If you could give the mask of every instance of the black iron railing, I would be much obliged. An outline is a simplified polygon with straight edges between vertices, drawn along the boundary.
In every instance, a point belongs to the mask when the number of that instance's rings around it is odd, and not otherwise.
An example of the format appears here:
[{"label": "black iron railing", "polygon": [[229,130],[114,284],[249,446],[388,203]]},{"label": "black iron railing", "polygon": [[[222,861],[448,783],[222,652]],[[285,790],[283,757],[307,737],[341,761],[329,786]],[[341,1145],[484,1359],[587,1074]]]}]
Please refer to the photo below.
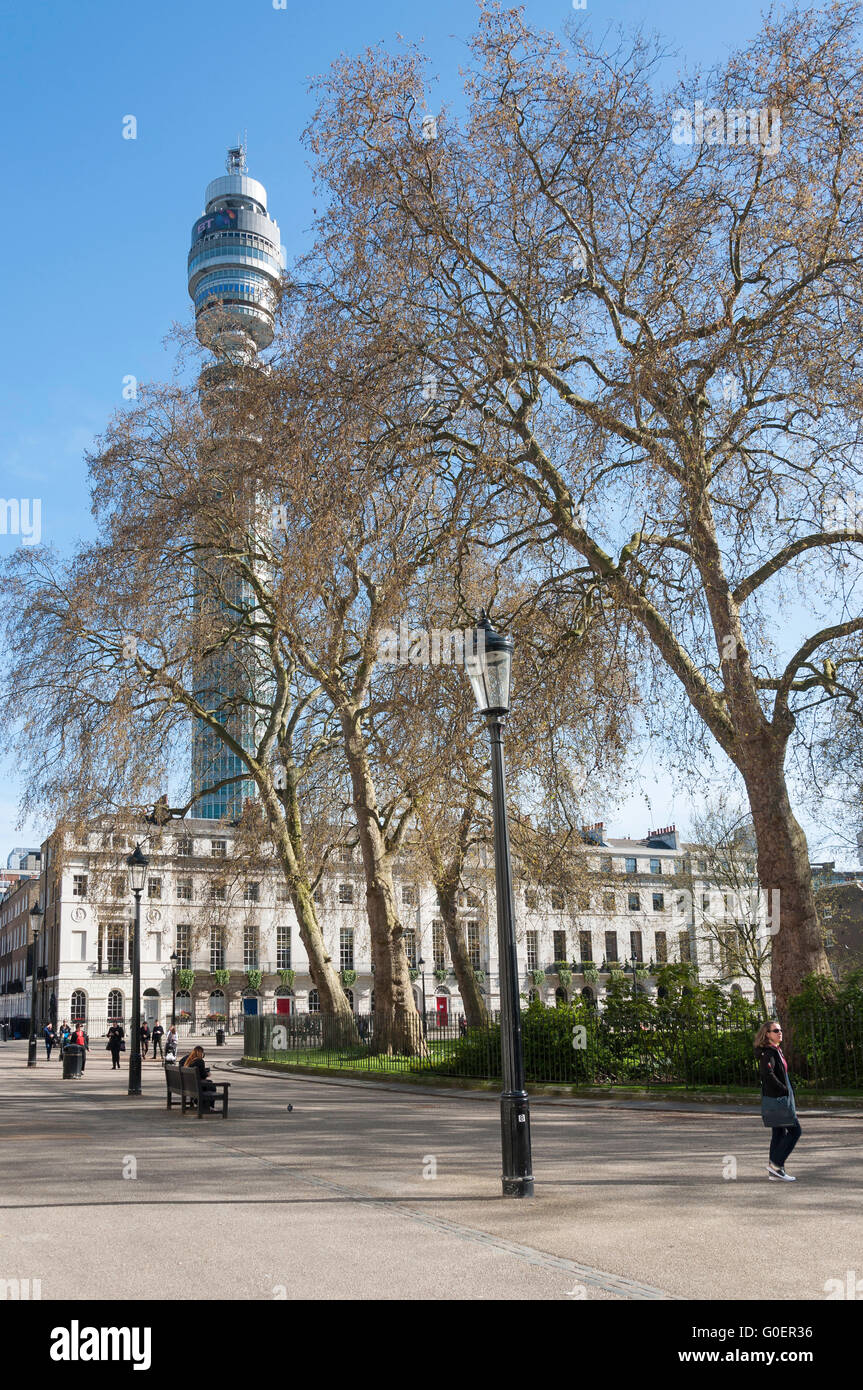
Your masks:
[{"label": "black iron railing", "polygon": [[[527,1081],[534,1084],[559,1083],[601,1087],[633,1085],[698,1087],[723,1085],[758,1090],[758,1067],[753,1049],[753,1029],[730,1026],[704,1018],[619,1026],[595,1016],[576,1022],[571,1010],[546,1009],[521,1015]],[[429,1026],[424,1037],[421,1018],[410,1023],[406,1034],[394,1036],[389,1016],[374,1014],[344,1018],[323,1014],[246,1016],[244,1035],[244,1056],[321,1068],[435,1074],[445,1078],[495,1080],[501,1077],[500,1028],[496,1022],[486,1028],[467,1028],[461,1019],[440,1028]],[[863,1012],[839,1019],[834,1015],[797,1020],[790,1052],[795,1085],[839,1089],[863,1086]]]}]

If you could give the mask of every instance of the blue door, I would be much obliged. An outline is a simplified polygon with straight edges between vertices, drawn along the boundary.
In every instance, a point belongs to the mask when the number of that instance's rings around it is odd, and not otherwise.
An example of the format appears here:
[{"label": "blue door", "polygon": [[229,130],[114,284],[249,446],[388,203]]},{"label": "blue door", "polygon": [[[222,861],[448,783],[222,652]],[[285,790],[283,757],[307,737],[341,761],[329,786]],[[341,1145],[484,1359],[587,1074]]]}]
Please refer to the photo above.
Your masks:
[{"label": "blue door", "polygon": [[243,999],[244,1015],[256,1015],[258,1012],[258,999],[254,997]]}]

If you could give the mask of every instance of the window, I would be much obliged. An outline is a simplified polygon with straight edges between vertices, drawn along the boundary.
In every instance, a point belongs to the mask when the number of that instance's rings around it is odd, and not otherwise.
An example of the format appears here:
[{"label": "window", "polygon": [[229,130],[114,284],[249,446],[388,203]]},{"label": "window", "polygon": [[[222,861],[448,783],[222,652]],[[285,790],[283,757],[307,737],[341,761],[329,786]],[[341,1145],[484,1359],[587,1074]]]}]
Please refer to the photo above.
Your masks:
[{"label": "window", "polygon": [[208,1002],[208,1011],[210,1014],[225,1015],[225,996],[223,991],[219,990],[215,990],[210,994]]},{"label": "window", "polygon": [[635,912],[640,911],[640,894],[637,892],[628,892],[628,910],[631,912]]},{"label": "window", "polygon": [[276,963],[277,969],[291,969],[292,931],[291,926],[278,925],[276,936],[276,952],[277,956]]},{"label": "window", "polygon": [[554,961],[563,962],[567,960],[567,939],[565,930],[555,930],[553,933],[553,941]]},{"label": "window", "polygon": [[630,934],[630,957],[635,957],[638,962],[643,962],[643,956],[642,933],[639,931],[632,931]]},{"label": "window", "polygon": [[653,911],[665,911],[664,893],[660,892],[654,892],[652,895],[652,899]]},{"label": "window", "polygon": [[191,902],[193,897],[192,878],[181,878],[177,880],[176,889],[176,896],[178,901]]},{"label": "window", "polygon": [[319,906],[323,904],[323,893],[321,887],[316,887],[313,892],[312,897],[314,903]]},{"label": "window", "polygon": [[538,932],[534,930],[526,932],[526,947],[527,969],[530,970],[538,968]]},{"label": "window", "polygon": [[276,888],[276,902],[283,904],[291,902],[289,890],[286,884],[278,884]]},{"label": "window", "polygon": [[576,894],[576,901],[579,912],[587,912],[590,910],[590,893],[586,890],[578,890]]},{"label": "window", "polygon": [[226,902],[226,885],[222,882],[215,882],[211,884],[211,900],[215,902]]},{"label": "window", "polygon": [[352,989],[346,989],[344,992],[347,1000],[352,1011],[354,1008],[354,995]]},{"label": "window", "polygon": [[259,903],[259,895],[260,884],[257,882],[246,882],[244,892],[244,901],[248,903]]},{"label": "window", "polygon": [[349,883],[340,883],[338,893],[338,900],[340,904],[348,905],[353,904],[354,899],[353,890],[353,885]]},{"label": "window", "polygon": [[662,869],[661,860],[658,858],[651,858],[649,862],[650,864],[650,873],[653,875],[661,875]]},{"label": "window", "polygon": [[189,943],[190,935],[190,925],[185,923],[178,923],[176,929],[176,954],[178,958],[176,963],[177,969],[190,969]]},{"label": "window", "polygon": [[579,944],[580,958],[582,962],[593,962],[593,956],[592,937],[591,933],[583,931],[579,933]]},{"label": "window", "polygon": [[152,877],[148,879],[148,899],[153,900],[161,899],[162,893],[162,882],[161,877]]},{"label": "window", "polygon": [[343,970],[350,969],[354,969],[354,932],[352,928],[340,928],[340,968]]},{"label": "window", "polygon": [[85,874],[75,874],[73,877],[73,885],[72,890],[73,896],[83,898],[87,897],[87,890],[88,876]]},{"label": "window", "polygon": [[525,890],[525,903],[527,910],[533,912],[537,910],[538,906],[538,896],[536,892],[532,890]]},{"label": "window", "polygon": [[124,966],[125,942],[125,929],[123,923],[110,923],[107,928],[106,949],[106,965],[108,970],[122,970]]},{"label": "window", "polygon": [[120,990],[111,990],[108,995],[107,1014],[107,1020],[109,1023],[122,1022],[124,1015],[124,1006],[123,995]]},{"label": "window", "polygon": [[227,852],[227,841],[224,839],[214,839],[210,841],[210,853],[212,858],[226,858]]},{"label": "window", "polygon": [[468,958],[473,969],[477,970],[481,969],[479,927],[477,921],[468,921],[466,924],[466,938]]},{"label": "window", "polygon": [[602,905],[604,913],[614,913],[616,909],[616,901],[614,892],[604,892],[602,896]]},{"label": "window", "polygon": [[191,996],[188,991],[179,991],[176,995],[176,1009],[178,1020],[185,1014],[191,1017],[192,1007]]},{"label": "window", "polygon": [[605,941],[605,955],[607,963],[618,960],[618,944],[616,932],[606,932],[604,937]]},{"label": "window", "polygon": [[416,887],[412,885],[403,885],[401,897],[402,905],[407,906],[417,906],[418,896]]},{"label": "window", "polygon": [[443,922],[439,920],[434,920],[432,924],[433,956],[434,966],[437,970],[445,967],[446,957],[445,936]]},{"label": "window", "polygon": [[224,969],[224,929],[220,926],[212,926],[210,932],[210,970],[212,971]]},{"label": "window", "polygon": [[85,1023],[87,1015],[86,995],[83,990],[78,989],[72,992],[70,1007],[70,1021],[74,1023]]},{"label": "window", "polygon": [[405,951],[409,967],[412,969],[417,969],[416,931],[412,928],[404,930],[403,936]]},{"label": "window", "polygon": [[308,1000],[308,1013],[320,1013],[320,1004],[318,990],[313,988],[309,991]]},{"label": "window", "polygon": [[702,893],[701,905],[703,913],[709,913],[711,905],[711,897],[709,893]]},{"label": "window", "polygon": [[625,857],[625,872],[628,874],[637,874],[637,859],[634,857]]},{"label": "window", "polygon": [[667,954],[667,937],[665,931],[657,931],[655,934],[655,946],[656,960],[658,964],[666,964],[668,959]]},{"label": "window", "polygon": [[552,910],[559,911],[564,910],[565,903],[565,899],[563,891],[559,889],[552,889],[551,894],[551,904]]},{"label": "window", "polygon": [[248,924],[244,925],[244,969],[258,969],[259,963],[259,942],[257,925]]},{"label": "window", "polygon": [[176,848],[177,857],[192,857],[194,845],[191,837],[181,837],[177,839]]},{"label": "window", "polygon": [[126,894],[126,881],[124,876],[115,876],[112,881],[112,897],[116,900],[125,898]]},{"label": "window", "polygon": [[351,846],[345,845],[337,845],[334,851],[334,860],[338,863],[353,863],[353,850]]},{"label": "window", "polygon": [[680,932],[678,937],[679,943],[680,959],[681,963],[690,963],[692,958],[691,949],[691,941],[688,932]]}]

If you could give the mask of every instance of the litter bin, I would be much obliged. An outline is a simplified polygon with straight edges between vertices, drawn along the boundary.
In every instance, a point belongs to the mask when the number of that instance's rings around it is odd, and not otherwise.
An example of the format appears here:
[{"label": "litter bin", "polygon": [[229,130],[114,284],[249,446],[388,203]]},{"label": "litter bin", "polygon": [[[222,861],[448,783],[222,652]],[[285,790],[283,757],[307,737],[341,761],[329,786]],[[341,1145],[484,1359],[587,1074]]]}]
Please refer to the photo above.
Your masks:
[{"label": "litter bin", "polygon": [[225,1046],[225,1030],[222,1026],[216,1029],[216,1046]]},{"label": "litter bin", "polygon": [[63,1054],[63,1068],[62,1079],[79,1078],[83,1075],[85,1048],[78,1044],[67,1044]]}]

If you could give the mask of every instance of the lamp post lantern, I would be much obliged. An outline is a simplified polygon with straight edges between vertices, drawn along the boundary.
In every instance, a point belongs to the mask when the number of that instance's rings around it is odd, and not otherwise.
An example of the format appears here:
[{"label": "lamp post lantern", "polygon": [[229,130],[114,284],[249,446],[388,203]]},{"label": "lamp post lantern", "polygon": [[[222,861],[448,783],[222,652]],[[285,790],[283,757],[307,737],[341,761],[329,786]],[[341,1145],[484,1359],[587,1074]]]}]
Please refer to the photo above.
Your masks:
[{"label": "lamp post lantern", "polygon": [[531,1152],[529,1102],[525,1086],[512,877],[507,815],[503,745],[503,720],[510,709],[510,681],[513,638],[495,631],[483,611],[473,634],[471,650],[465,654],[465,663],[479,713],[485,718],[490,737],[494,833],[495,871],[500,978],[502,1074],[501,1117],[503,1171],[502,1188],[503,1196],[520,1198],[534,1195]]},{"label": "lamp post lantern", "polygon": [[30,1033],[28,1043],[28,1057],[27,1064],[28,1068],[37,1067],[36,999],[38,973],[38,947],[43,911],[37,900],[31,908],[29,913],[32,935],[31,1004]]},{"label": "lamp post lantern", "polygon": [[141,1079],[142,1067],[140,1044],[140,931],[141,897],[144,887],[149,860],[142,852],[140,843],[126,861],[130,871],[131,884],[135,899],[135,915],[133,940],[132,1003],[132,1015],[129,1062],[128,1095],[138,1095],[142,1093]]}]

